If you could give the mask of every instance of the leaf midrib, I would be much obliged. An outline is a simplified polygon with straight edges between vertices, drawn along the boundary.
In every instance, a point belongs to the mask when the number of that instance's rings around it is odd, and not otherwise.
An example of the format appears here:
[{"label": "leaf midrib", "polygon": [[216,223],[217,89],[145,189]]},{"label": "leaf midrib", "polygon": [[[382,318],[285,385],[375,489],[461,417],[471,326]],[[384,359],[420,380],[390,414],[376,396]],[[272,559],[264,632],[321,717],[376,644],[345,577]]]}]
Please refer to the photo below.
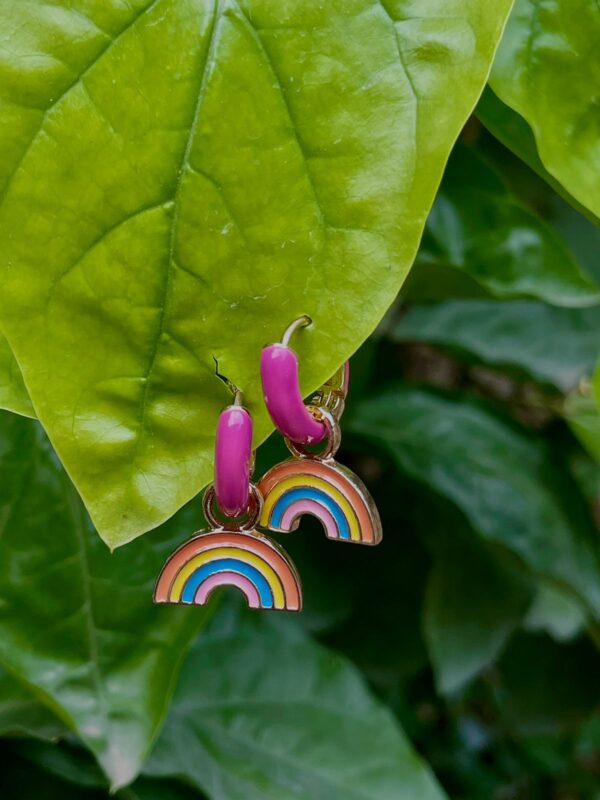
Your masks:
[{"label": "leaf midrib", "polygon": [[161,305],[157,328],[147,368],[142,379],[142,392],[139,405],[138,420],[139,426],[137,431],[133,462],[137,459],[146,432],[145,418],[149,387],[156,364],[161,339],[165,331],[165,323],[171,291],[177,228],[179,219],[183,179],[189,163],[199,117],[206,90],[209,73],[214,61],[220,16],[219,12],[221,0],[213,0],[213,10],[206,49],[206,55],[201,72],[197,97],[186,142],[177,175],[173,196],[173,216],[169,233],[168,256],[162,290],[163,301]]}]

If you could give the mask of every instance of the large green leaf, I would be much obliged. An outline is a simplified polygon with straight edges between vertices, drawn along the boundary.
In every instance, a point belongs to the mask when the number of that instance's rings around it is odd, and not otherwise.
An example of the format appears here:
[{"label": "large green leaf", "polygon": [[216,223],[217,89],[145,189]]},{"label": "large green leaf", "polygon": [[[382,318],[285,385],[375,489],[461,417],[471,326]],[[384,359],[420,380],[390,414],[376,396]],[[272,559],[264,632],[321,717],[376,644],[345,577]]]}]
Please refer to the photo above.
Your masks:
[{"label": "large green leaf", "polygon": [[412,261],[448,152],[482,90],[511,1],[435,0],[424,5],[408,0],[350,0],[344,3],[282,2],[267,0],[141,0],[92,4],[86,0],[0,1],[0,164],[1,320],[37,412],[107,543],[119,545],[165,520],[211,478],[212,437],[226,391],[214,376],[213,356],[218,357],[222,371],[244,389],[262,440],[269,428],[258,390],[259,347],[280,337],[285,326],[302,312],[311,314],[316,325],[300,337],[305,391],[325,380],[371,331],[395,296]]},{"label": "large green leaf", "polygon": [[581,203],[591,210],[596,217],[600,216],[600,152],[598,148],[600,121],[598,110],[597,88],[600,81],[600,8],[595,0],[516,0],[494,64],[489,84],[501,100],[520,114],[532,128],[540,157],[546,169]]},{"label": "large green leaf", "polygon": [[388,711],[371,696],[350,663],[310,641],[290,620],[282,621],[245,614],[241,622],[229,627],[223,619],[199,640],[184,667],[168,720],[145,771],[153,776],[177,776],[205,791],[212,800],[390,800],[440,800],[444,796],[428,769],[410,747]]},{"label": "large green leaf", "polygon": [[445,694],[452,694],[461,688],[495,660],[524,616],[532,596],[530,583],[509,561],[476,541],[458,536],[455,528],[439,552],[430,575],[423,614],[424,631],[438,689]]},{"label": "large green leaf", "polygon": [[204,618],[203,610],[152,606],[152,586],[168,550],[199,525],[199,513],[185,508],[164,531],[134,544],[112,556],[93,531],[83,507],[36,422],[5,413],[0,418],[0,661],[31,687],[37,697],[79,735],[96,756],[114,785],[129,783],[139,769],[165,715],[181,661]]},{"label": "large green leaf", "polygon": [[550,384],[565,392],[574,388],[582,377],[591,373],[600,350],[600,309],[562,309],[531,301],[448,300],[437,304],[408,306],[387,328],[387,333],[394,341],[405,342],[410,341],[427,342],[465,354],[477,361],[501,369],[517,370],[537,381]]},{"label": "large green leaf", "polygon": [[354,432],[366,438],[391,457],[401,471],[454,504],[466,518],[475,534],[512,552],[532,574],[564,588],[599,620],[600,616],[600,543],[582,498],[577,493],[566,471],[544,443],[495,415],[485,406],[465,398],[447,396],[422,389],[393,387],[360,404],[352,418],[346,421]]},{"label": "large green leaf", "polygon": [[524,206],[515,195],[511,193],[497,173],[471,148],[458,145],[450,158],[441,187],[428,220],[425,234],[416,265],[404,291],[410,296],[433,297],[448,296],[449,288],[442,273],[450,269],[458,273],[453,278],[461,292],[468,295],[485,293],[500,297],[535,297],[559,306],[580,306],[599,303],[600,289],[582,272],[563,242],[550,225]]}]

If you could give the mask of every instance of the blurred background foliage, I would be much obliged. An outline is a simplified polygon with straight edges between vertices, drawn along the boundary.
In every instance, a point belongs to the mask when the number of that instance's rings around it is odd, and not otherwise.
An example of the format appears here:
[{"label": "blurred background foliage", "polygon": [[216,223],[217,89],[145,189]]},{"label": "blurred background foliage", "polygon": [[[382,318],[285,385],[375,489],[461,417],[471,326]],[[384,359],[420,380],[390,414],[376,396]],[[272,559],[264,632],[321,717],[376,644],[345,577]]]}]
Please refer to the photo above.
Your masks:
[{"label": "blurred background foliage", "polygon": [[[299,616],[251,614],[225,593],[204,610],[151,607],[153,581],[168,551],[203,524],[197,499],[158,530],[109,555],[36,421],[2,412],[0,419],[0,664],[0,798],[102,798],[112,789],[120,800],[321,800],[435,800],[598,800],[600,796],[600,436],[600,373],[595,367],[600,347],[600,232],[585,191],[577,197],[577,177],[546,172],[530,124],[501,101],[503,63],[488,88],[452,154],[411,275],[393,309],[352,360],[352,382],[340,458],[366,480],[382,513],[385,541],[376,549],[339,547],[305,519],[301,533],[284,541],[304,579],[306,610]],[[286,455],[279,437],[273,437],[258,450],[257,475]]]}]

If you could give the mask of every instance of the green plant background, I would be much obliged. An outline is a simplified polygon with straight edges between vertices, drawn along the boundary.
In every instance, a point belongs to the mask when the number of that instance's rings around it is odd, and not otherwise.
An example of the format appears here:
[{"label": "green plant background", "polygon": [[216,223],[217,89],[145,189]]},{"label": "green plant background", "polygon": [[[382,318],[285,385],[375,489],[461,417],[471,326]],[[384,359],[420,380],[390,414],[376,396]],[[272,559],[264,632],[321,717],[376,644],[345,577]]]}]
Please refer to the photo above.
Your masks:
[{"label": "green plant background", "polygon": [[[288,2],[28,2],[0,0],[0,270],[3,276],[0,318],[0,545],[0,798],[15,799],[220,800],[599,800],[600,787],[600,262],[597,79],[600,69],[600,12],[592,0],[517,0],[503,34],[509,4],[476,2]],[[153,582],[169,552],[203,524],[198,490],[210,479],[214,426],[227,395],[211,371],[213,359],[246,390],[257,421],[257,445],[270,431],[258,398],[257,354],[295,315],[310,310],[315,330],[298,335],[307,392],[352,353],[352,379],[340,458],[366,481],[381,511],[385,540],[375,549],[331,543],[311,519],[282,542],[302,572],[306,608],[300,615],[257,615],[225,591],[204,608],[153,607]],[[272,435],[257,449],[257,476],[287,455],[279,436]],[[195,277],[164,292],[181,256]]]}]

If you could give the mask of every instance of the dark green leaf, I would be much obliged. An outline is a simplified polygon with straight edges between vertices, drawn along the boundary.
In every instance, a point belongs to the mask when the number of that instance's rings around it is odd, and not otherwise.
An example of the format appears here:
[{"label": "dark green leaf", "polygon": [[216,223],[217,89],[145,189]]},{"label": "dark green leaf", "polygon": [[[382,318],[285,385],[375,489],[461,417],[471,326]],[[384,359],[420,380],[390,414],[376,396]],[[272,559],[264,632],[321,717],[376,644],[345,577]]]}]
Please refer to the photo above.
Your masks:
[{"label": "dark green leaf", "polygon": [[212,800],[378,800],[431,800],[444,797],[428,769],[412,750],[389,713],[372,698],[350,663],[311,642],[296,626],[264,617],[244,615],[242,623],[230,628],[222,621],[199,640],[184,668],[170,715],[146,769],[151,776],[178,776],[206,792]]},{"label": "dark green leaf", "polygon": [[408,307],[386,331],[393,340],[401,342],[412,341],[425,342],[459,351],[480,362],[501,369],[516,369],[538,381],[550,384],[565,392],[575,387],[582,377],[591,373],[600,350],[600,309],[559,309],[535,301],[521,301],[449,300],[438,304]]},{"label": "dark green leaf", "polygon": [[500,699],[503,721],[524,736],[555,735],[566,729],[576,729],[591,713],[600,700],[600,684],[598,677],[600,666],[600,655],[591,643],[584,639],[561,645],[544,636],[521,635],[512,642],[500,663]]},{"label": "dark green leaf", "polygon": [[35,413],[23,381],[22,374],[10,347],[4,336],[0,335],[0,409],[5,409],[29,417],[35,417]]},{"label": "dark green leaf", "polygon": [[[109,797],[108,788],[105,778],[90,754],[78,746],[67,746],[64,742],[59,746],[35,742],[25,742],[12,746],[18,760],[23,759],[36,766],[35,772],[40,776],[40,784],[49,779],[64,782],[63,789],[67,794],[73,791],[73,785],[87,798],[89,790],[97,790],[89,793],[93,797]],[[199,793],[174,781],[148,779],[143,777],[136,780],[134,784],[119,791],[114,797],[118,800],[200,800]]]},{"label": "dark green leaf", "polygon": [[531,600],[531,585],[506,559],[478,543],[457,535],[455,530],[440,550],[429,579],[423,615],[424,630],[438,689],[442,694],[453,694],[496,660],[512,632],[516,629],[523,617]]},{"label": "dark green leaf", "polygon": [[19,758],[12,750],[0,750],[0,797],[4,800],[33,800],[38,797],[44,800],[108,800],[107,793],[94,790],[90,791],[78,786],[71,785],[27,760]]},{"label": "dark green leaf", "polygon": [[585,616],[582,612],[581,606],[572,600],[565,592],[547,584],[540,584],[535,598],[524,621],[524,628],[531,632],[546,632],[558,641],[568,641],[581,632],[585,625]]},{"label": "dark green leaf", "polygon": [[420,615],[431,559],[412,521],[405,512],[407,503],[411,501],[400,496],[394,484],[377,485],[377,501],[385,530],[392,532],[375,548],[342,548],[330,549],[330,558],[327,564],[330,573],[339,576],[345,586],[354,593],[354,611],[326,637],[327,644],[348,656],[381,692],[393,692],[401,685],[406,683],[427,666],[427,653],[422,635]]},{"label": "dark green leaf", "polygon": [[539,157],[534,135],[524,118],[502,102],[488,86],[484,91],[476,108],[477,117],[493,135],[506,147],[527,164],[546,182],[570,205],[594,223],[599,225],[600,219],[568,193],[564,186],[547,171]]},{"label": "dark green leaf", "polygon": [[563,587],[599,619],[600,615],[600,543],[582,499],[577,493],[568,474],[544,443],[495,415],[483,405],[464,398],[445,396],[422,389],[391,387],[378,396],[359,405],[349,423],[352,431],[362,436],[391,457],[400,471],[453,503],[468,521],[475,534],[514,553],[533,575]]},{"label": "dark green leaf", "polygon": [[125,785],[135,776],[165,715],[180,663],[204,616],[203,610],[152,606],[152,586],[168,550],[198,526],[200,514],[186,508],[166,530],[112,555],[96,536],[78,498],[36,423],[4,412],[0,418],[0,661],[34,689],[35,694],[69,725],[93,751],[114,785]]},{"label": "dark green leaf", "polygon": [[116,800],[203,800],[204,796],[196,790],[174,781],[154,780],[144,778],[140,778],[131,786],[117,794]]},{"label": "dark green leaf", "polygon": [[600,81],[600,10],[595,0],[557,0],[551,3],[538,0],[516,0],[494,62],[489,84],[500,99],[524,117],[533,131],[540,157],[546,169],[580,202],[600,217],[600,153],[598,149],[599,123],[597,88]]},{"label": "dark green leaf", "polygon": [[600,464],[600,360],[596,367],[592,381],[589,387],[584,387],[581,394],[576,394],[569,398],[565,408],[565,416],[572,430],[588,452]]},{"label": "dark green leaf", "polygon": [[167,519],[210,480],[214,429],[227,392],[214,376],[213,355],[224,373],[243,389],[257,422],[257,441],[269,432],[258,376],[259,351],[301,313],[310,313],[316,325],[301,337],[304,391],[326,380],[372,331],[394,298],[410,266],[448,154],[483,87],[511,2],[499,0],[482,12],[482,0],[433,0],[415,11],[406,0],[350,0],[344,3],[274,3],[270,0],[137,0],[91,3],[87,0],[0,3],[0,233],[3,275],[0,317],[37,412],[103,537],[111,546],[122,544]]},{"label": "dark green leaf", "polygon": [[410,297],[415,295],[414,282],[439,298],[439,288],[432,282],[428,289],[428,281],[444,267],[466,273],[462,283],[477,282],[489,295],[501,297],[533,297],[560,306],[579,306],[595,304],[600,300],[600,290],[581,270],[556,232],[511,194],[494,170],[472,149],[460,145],[454,151],[448,164],[441,187],[427,222],[426,232],[413,276],[406,289]]},{"label": "dark green leaf", "polygon": [[35,697],[32,691],[21,684],[5,670],[0,670],[0,736],[27,736],[52,740],[64,735],[67,730],[66,726],[45,706]]},{"label": "dark green leaf", "polygon": [[567,420],[572,430],[585,448],[596,461],[600,464],[600,415],[595,407],[590,407],[586,409],[571,407],[567,414]]},{"label": "dark green leaf", "polygon": [[577,756],[589,759],[593,764],[600,749],[600,713],[594,713],[586,722],[583,726],[578,736],[577,747]]},{"label": "dark green leaf", "polygon": [[71,741],[63,742],[58,746],[36,741],[25,741],[12,746],[19,757],[24,758],[42,768],[47,772],[68,783],[88,788],[106,790],[108,789],[106,778],[90,753],[80,745]]},{"label": "dark green leaf", "polygon": [[538,201],[543,208],[544,216],[559,233],[566,243],[578,262],[592,277],[596,283],[600,285],[600,260],[597,255],[600,250],[600,220],[593,222],[587,219],[555,193],[550,190],[545,196],[541,196]]}]

